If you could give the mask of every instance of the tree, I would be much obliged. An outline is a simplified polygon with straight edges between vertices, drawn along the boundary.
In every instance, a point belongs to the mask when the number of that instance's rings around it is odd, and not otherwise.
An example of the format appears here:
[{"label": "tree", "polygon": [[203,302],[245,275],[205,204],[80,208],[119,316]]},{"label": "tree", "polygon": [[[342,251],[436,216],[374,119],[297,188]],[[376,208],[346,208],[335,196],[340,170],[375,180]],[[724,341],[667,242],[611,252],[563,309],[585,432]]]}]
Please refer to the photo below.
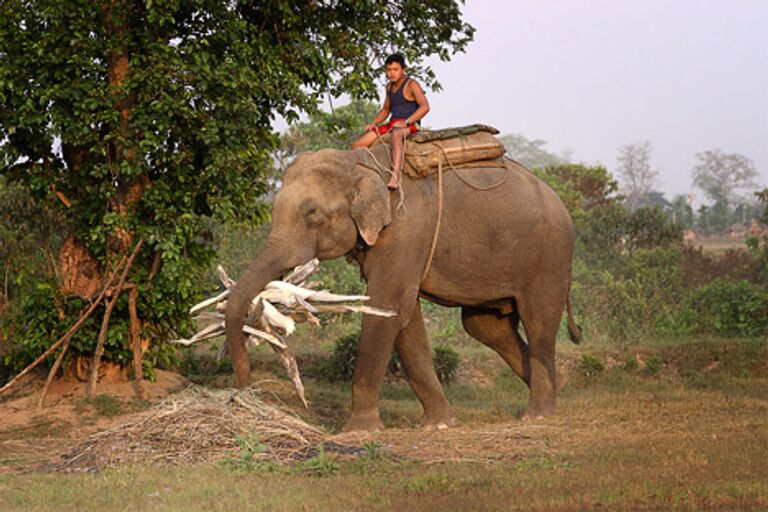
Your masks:
[{"label": "tree", "polygon": [[732,204],[736,199],[735,194],[736,190],[755,186],[754,180],[758,175],[753,162],[744,155],[724,153],[719,149],[714,149],[695,154],[698,161],[693,170],[693,185],[702,190],[712,203],[720,202],[726,204]]},{"label": "tree", "polygon": [[684,195],[676,195],[672,200],[670,206],[670,210],[673,222],[678,224],[687,229],[692,229],[694,222],[694,213],[688,197]]},{"label": "tree", "polygon": [[564,163],[546,166],[542,169],[534,169],[534,173],[557,192],[573,217],[577,217],[584,212],[596,207],[608,205],[613,206],[624,198],[618,194],[618,183],[604,166],[591,167],[580,164],[570,164]]},{"label": "tree", "polygon": [[666,199],[663,192],[653,190],[649,190],[637,198],[634,209],[646,207],[656,208],[662,211],[668,211],[672,204]]},{"label": "tree", "polygon": [[507,134],[500,137],[509,155],[529,169],[542,169],[549,165],[554,165],[567,162],[568,158],[558,156],[545,149],[547,142],[539,139],[533,140],[527,138],[521,134]]},{"label": "tree", "polygon": [[[474,30],[462,21],[456,0],[367,2],[159,0],[113,0],[74,3],[62,0],[6,0],[0,18],[0,164],[3,176],[29,190],[33,197],[62,213],[68,235],[60,255],[78,263],[62,270],[62,282],[76,285],[28,302],[29,306],[55,312],[54,303],[63,317],[36,325],[37,349],[69,325],[98,283],[141,240],[146,241],[127,278],[137,294],[142,336],[164,339],[185,328],[188,307],[213,256],[208,229],[211,219],[259,222],[267,209],[258,200],[266,190],[266,177],[273,163],[269,155],[279,142],[270,125],[277,114],[294,121],[299,111],[314,112],[321,95],[375,96],[381,58],[395,48],[403,52],[427,85],[439,87],[431,70],[420,65],[431,54],[447,60],[453,52],[464,50]],[[109,325],[114,360],[128,335],[128,300],[122,296]],[[72,346],[87,350],[99,326],[87,324]],[[97,275],[87,279],[85,268],[95,270]],[[27,319],[42,316],[43,312],[28,312]]]},{"label": "tree", "polygon": [[652,148],[650,141],[645,141],[622,146],[619,151],[618,163],[619,167],[619,175],[623,183],[629,209],[633,210],[641,206],[641,201],[656,185],[659,171],[652,169],[650,163]]}]

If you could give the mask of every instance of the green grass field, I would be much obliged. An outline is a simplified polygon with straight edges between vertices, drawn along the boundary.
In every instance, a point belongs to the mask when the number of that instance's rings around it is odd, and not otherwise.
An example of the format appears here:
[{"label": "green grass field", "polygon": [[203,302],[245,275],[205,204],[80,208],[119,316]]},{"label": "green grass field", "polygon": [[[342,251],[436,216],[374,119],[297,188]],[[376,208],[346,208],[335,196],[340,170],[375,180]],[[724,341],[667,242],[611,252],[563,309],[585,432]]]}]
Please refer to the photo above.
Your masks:
[{"label": "green grass field", "polygon": [[[559,344],[559,357],[571,376],[560,396],[558,417],[524,423],[519,419],[527,400],[527,391],[489,350],[458,335],[452,343],[461,356],[460,378],[445,389],[461,420],[459,428],[427,432],[416,427],[421,409],[404,381],[395,378],[386,382],[381,409],[387,431],[375,434],[333,437],[369,447],[366,455],[354,460],[334,461],[331,456],[311,467],[269,466],[246,469],[235,466],[203,465],[188,467],[125,467],[94,474],[13,473],[28,460],[7,450],[0,457],[0,463],[7,471],[0,479],[0,510],[366,510],[608,510],[766,510],[768,501],[768,339],[707,339],[661,340],[626,346]],[[310,377],[328,349],[305,340],[294,346],[306,371],[307,393],[312,405],[303,418],[336,433],[348,410],[349,385],[329,383]],[[254,373],[277,380],[276,393],[291,406],[297,403],[272,356],[266,352],[256,355]],[[0,441],[77,438],[76,425],[68,431],[50,427],[0,431]],[[199,378],[215,385],[226,384],[230,378],[227,367]]]}]

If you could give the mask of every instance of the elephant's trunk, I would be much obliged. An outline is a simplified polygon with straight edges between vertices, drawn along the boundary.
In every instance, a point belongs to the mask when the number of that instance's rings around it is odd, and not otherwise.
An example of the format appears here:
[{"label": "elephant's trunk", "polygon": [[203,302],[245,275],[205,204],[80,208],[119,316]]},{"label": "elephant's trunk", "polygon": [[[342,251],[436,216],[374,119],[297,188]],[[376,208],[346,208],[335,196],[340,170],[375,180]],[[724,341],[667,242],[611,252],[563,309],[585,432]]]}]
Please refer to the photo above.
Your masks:
[{"label": "elephant's trunk", "polygon": [[[250,377],[250,366],[245,344],[245,336],[242,331],[250,302],[270,281],[278,279],[295,266],[305,261],[299,261],[302,256],[296,251],[286,251],[286,244],[268,238],[266,247],[261,256],[250,265],[232,289],[227,301],[225,316],[226,330],[226,340],[233,365],[236,386],[240,389],[249,385]],[[313,256],[307,256],[307,260]]]}]

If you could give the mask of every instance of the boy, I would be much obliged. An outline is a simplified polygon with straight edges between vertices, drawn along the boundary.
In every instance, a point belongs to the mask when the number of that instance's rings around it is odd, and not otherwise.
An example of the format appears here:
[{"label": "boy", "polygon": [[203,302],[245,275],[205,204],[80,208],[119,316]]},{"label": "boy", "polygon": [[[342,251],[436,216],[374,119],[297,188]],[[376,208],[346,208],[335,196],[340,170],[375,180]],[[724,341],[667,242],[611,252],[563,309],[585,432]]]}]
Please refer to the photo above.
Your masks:
[{"label": "boy", "polygon": [[[387,185],[389,189],[394,190],[399,186],[400,173],[403,160],[403,151],[405,135],[418,131],[418,123],[430,110],[429,104],[420,85],[405,74],[406,64],[402,55],[396,53],[387,57],[385,61],[386,74],[389,82],[386,88],[386,98],[383,106],[372,122],[366,126],[366,133],[359,138],[353,143],[352,148],[368,147],[375,141],[377,137],[391,131],[392,139],[393,174]],[[390,121],[385,125],[377,126],[390,115]]]}]

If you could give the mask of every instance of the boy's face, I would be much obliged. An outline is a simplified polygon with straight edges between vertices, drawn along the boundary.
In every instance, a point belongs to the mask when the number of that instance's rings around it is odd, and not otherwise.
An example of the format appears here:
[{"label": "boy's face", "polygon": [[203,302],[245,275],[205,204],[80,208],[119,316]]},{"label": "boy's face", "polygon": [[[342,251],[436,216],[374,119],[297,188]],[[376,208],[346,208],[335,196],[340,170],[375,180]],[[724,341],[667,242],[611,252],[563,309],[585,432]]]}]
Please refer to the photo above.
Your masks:
[{"label": "boy's face", "polygon": [[390,82],[395,83],[403,77],[405,70],[399,63],[395,62],[386,65],[386,73],[387,77]]}]

